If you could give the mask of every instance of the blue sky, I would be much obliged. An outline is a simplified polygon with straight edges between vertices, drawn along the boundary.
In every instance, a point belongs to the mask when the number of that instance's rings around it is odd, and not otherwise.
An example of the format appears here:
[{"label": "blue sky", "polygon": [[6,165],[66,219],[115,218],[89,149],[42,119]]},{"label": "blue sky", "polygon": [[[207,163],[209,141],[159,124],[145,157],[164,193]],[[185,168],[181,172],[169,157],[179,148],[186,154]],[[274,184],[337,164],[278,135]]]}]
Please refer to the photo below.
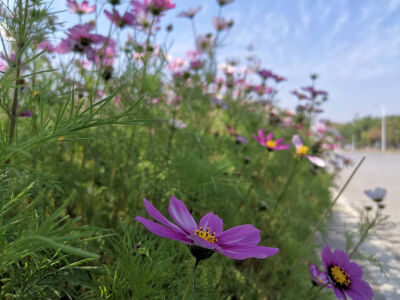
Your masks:
[{"label": "blue sky", "polygon": [[[264,67],[288,78],[281,86],[279,97],[281,105],[287,107],[294,107],[296,98],[288,92],[309,83],[309,73],[316,72],[320,77],[316,87],[327,90],[330,94],[330,100],[325,106],[324,116],[336,121],[350,121],[356,116],[361,117],[367,115],[379,116],[381,105],[391,114],[400,114],[400,0],[237,0],[223,9],[223,16],[234,18],[235,24],[221,52],[220,58],[237,58],[244,62],[248,45],[253,45],[255,55],[261,60]],[[217,5],[215,0],[174,0],[178,7],[167,12],[162,24],[174,23],[174,31],[172,37],[174,42],[170,52],[175,56],[183,56],[188,49],[193,48],[193,37],[189,20],[176,17],[180,11],[201,5],[203,9],[196,18],[197,29],[198,33],[212,32],[211,18],[217,14]],[[56,0],[53,7],[57,9],[65,7],[65,1]],[[69,14],[61,14],[61,19],[66,20]]]}]

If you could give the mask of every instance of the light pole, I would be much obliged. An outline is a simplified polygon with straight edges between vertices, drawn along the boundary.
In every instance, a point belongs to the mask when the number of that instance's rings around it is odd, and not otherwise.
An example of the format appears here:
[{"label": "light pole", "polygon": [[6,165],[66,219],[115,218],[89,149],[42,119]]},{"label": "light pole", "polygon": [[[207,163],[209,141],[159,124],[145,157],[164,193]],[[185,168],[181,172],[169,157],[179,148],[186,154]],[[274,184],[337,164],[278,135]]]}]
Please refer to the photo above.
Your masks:
[{"label": "light pole", "polygon": [[384,152],[386,151],[386,126],[385,113],[385,109],[382,105],[381,110],[381,151]]}]

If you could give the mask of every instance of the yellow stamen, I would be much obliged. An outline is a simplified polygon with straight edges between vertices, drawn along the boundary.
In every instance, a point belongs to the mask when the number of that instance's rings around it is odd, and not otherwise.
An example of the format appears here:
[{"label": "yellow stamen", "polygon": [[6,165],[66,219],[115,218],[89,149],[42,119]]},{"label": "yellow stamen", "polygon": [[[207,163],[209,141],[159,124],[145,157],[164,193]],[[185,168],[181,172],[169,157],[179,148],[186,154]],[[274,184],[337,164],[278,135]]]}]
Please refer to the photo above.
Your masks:
[{"label": "yellow stamen", "polygon": [[272,149],[276,147],[276,141],[270,140],[269,139],[266,143],[267,147]]},{"label": "yellow stamen", "polygon": [[330,266],[330,271],[332,279],[337,283],[342,286],[348,287],[350,285],[350,281],[349,276],[340,266],[332,266],[331,268]]},{"label": "yellow stamen", "polygon": [[210,228],[207,227],[207,230],[204,230],[203,227],[200,227],[200,229],[196,229],[194,234],[209,242],[214,244],[214,243],[218,241],[219,240],[215,238],[215,233],[214,231],[211,235],[210,232]]},{"label": "yellow stamen", "polygon": [[308,152],[308,147],[303,145],[299,147],[296,151],[297,155],[302,156],[306,155]]},{"label": "yellow stamen", "polygon": [[36,96],[40,94],[40,92],[35,90],[34,92],[33,90],[33,96]]}]

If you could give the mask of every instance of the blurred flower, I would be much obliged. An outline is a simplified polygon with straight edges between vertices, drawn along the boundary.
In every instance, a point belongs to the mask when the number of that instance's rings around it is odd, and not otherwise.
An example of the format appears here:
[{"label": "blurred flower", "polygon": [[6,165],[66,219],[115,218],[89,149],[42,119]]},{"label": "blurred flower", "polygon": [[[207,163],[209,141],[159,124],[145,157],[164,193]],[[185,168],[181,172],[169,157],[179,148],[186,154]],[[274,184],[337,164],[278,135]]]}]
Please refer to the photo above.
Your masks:
[{"label": "blurred flower", "polygon": [[227,105],[225,101],[217,97],[211,97],[210,100],[211,104],[223,109],[227,109],[228,106]]},{"label": "blurred flower", "polygon": [[366,195],[374,201],[378,203],[383,201],[387,193],[387,190],[383,188],[378,187],[373,190],[366,190],[364,191],[365,195]]},{"label": "blurred flower", "polygon": [[203,258],[196,255],[201,251],[207,251],[209,254],[207,258],[215,251],[226,256],[237,260],[241,260],[253,257],[261,259],[277,254],[280,250],[277,248],[258,246],[260,239],[260,231],[252,225],[248,224],[234,227],[223,232],[223,220],[211,212],[202,217],[199,224],[197,224],[183,202],[172,196],[169,203],[169,213],[176,224],[172,223],[167,219],[148,201],[144,199],[145,207],[150,216],[160,223],[154,222],[139,216],[135,219],[141,223],[152,233],[162,237],[182,242],[192,246],[192,253],[199,260]]},{"label": "blurred flower", "polygon": [[198,8],[194,8],[184,11],[180,12],[178,15],[178,17],[185,17],[190,19],[194,18],[195,15],[200,11],[202,7],[200,6],[196,7]]},{"label": "blurred flower", "polygon": [[229,124],[226,127],[230,135],[235,137],[237,144],[246,144],[250,141],[247,138],[239,135],[233,130]]},{"label": "blurred flower", "polygon": [[214,40],[212,36],[213,35],[207,34],[205,35],[199,35],[196,39],[196,49],[197,49],[199,53],[209,53],[214,46]]},{"label": "blurred flower", "polygon": [[314,87],[310,86],[306,87],[302,87],[301,89],[304,91],[306,91],[310,93],[313,98],[314,98],[319,95],[324,96],[322,97],[327,97],[328,93],[326,91],[318,90],[314,89]]},{"label": "blurred flower", "polygon": [[298,157],[304,157],[304,156],[313,164],[317,166],[322,168],[326,166],[325,161],[320,158],[316,156],[311,156],[307,154],[309,150],[308,147],[303,144],[303,141],[300,135],[294,135],[292,138],[292,142],[296,149],[296,153]]},{"label": "blurred flower", "polygon": [[286,150],[290,148],[290,144],[283,144],[284,139],[282,138],[275,140],[274,139],[274,133],[269,133],[266,138],[265,135],[262,129],[259,129],[257,135],[253,135],[253,136],[257,143],[258,143],[262,146],[267,148],[269,150],[275,151]]},{"label": "blurred flower", "polygon": [[89,32],[94,28],[94,24],[90,23],[87,23],[82,25],[80,24],[74,26],[68,30],[68,38],[62,40],[58,47],[59,53],[66,53],[70,51],[85,53],[89,61],[94,61],[95,55],[96,50],[91,46],[94,44],[98,44],[103,43],[106,39],[105,37],[99,34],[93,34]]},{"label": "blurred flower", "polygon": [[25,110],[18,115],[21,117],[31,117],[32,115],[31,111],[28,109]]},{"label": "blurred flower", "polygon": [[311,98],[305,94],[303,93],[299,93],[298,91],[294,90],[295,91],[290,92],[294,95],[300,100],[311,100]]},{"label": "blurred flower", "polygon": [[[172,0],[142,0],[144,1],[143,3],[147,11],[148,11],[154,15],[157,16],[161,15],[164,11],[171,9],[176,7],[176,4],[172,3]],[[135,2],[139,2],[137,1],[132,1],[132,3]]]},{"label": "blurred flower", "polygon": [[52,45],[51,43],[47,41],[44,41],[38,44],[38,49],[43,50],[47,49],[47,52],[52,53],[57,51],[57,47]]},{"label": "blurred flower", "polygon": [[75,13],[80,15],[93,12],[96,10],[96,6],[89,6],[89,4],[87,1],[83,1],[82,4],[78,4],[76,1],[72,0],[67,0],[67,5],[70,10]]},{"label": "blurred flower", "polygon": [[109,11],[105,10],[104,13],[109,20],[117,26],[117,27],[122,28],[128,25],[132,27],[135,23],[135,19],[134,15],[128,12],[127,12],[122,16],[120,15],[118,11],[114,8],[111,14]]},{"label": "blurred flower", "polygon": [[171,126],[177,129],[183,129],[187,127],[187,126],[188,125],[183,122],[176,119],[170,119],[169,122]]},{"label": "blurred flower", "polygon": [[308,268],[310,273],[310,275],[314,283],[317,285],[323,286],[328,283],[328,280],[327,275],[324,271],[320,271],[316,265],[314,264],[308,264]]},{"label": "blurred flower", "polygon": [[220,17],[216,17],[214,18],[213,19],[213,24],[216,30],[218,31],[222,31],[232,27],[233,25],[233,20],[231,19],[225,20],[224,18]]},{"label": "blurred flower", "polygon": [[339,299],[347,299],[347,296],[354,300],[368,300],[373,298],[373,291],[367,282],[362,279],[363,274],[362,267],[356,263],[351,261],[348,255],[342,250],[336,250],[332,252],[329,246],[325,245],[321,254],[321,258],[329,284],[325,287],[332,288],[338,300]]},{"label": "blurred flower", "polygon": [[221,6],[222,6],[233,3],[235,1],[233,0],[217,0],[218,4]]}]

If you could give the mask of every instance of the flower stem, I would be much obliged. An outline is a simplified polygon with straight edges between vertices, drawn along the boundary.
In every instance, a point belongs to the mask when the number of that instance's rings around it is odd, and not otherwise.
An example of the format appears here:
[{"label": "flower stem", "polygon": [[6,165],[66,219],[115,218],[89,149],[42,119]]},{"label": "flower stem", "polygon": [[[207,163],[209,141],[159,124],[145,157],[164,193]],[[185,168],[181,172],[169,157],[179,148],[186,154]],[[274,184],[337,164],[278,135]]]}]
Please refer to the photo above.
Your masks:
[{"label": "flower stem", "polygon": [[327,283],[322,286],[320,286],[314,294],[310,295],[311,296],[306,299],[311,300],[315,299],[322,289],[328,285],[330,283]]},{"label": "flower stem", "polygon": [[375,215],[374,219],[372,221],[367,227],[360,238],[359,242],[357,244],[350,253],[349,256],[350,258],[356,253],[358,249],[364,241],[368,235],[370,229],[374,227],[379,216],[380,209],[378,208]]},{"label": "flower stem", "polygon": [[271,213],[270,218],[270,224],[272,220],[274,215],[278,208],[288,188],[290,183],[294,177],[298,164],[298,159],[296,159],[294,165],[290,174],[279,196]]},{"label": "flower stem", "polygon": [[184,296],[183,294],[182,300],[185,300],[188,294],[190,287],[191,283],[193,283],[193,298],[194,300],[196,299],[195,290],[195,272],[199,262],[200,262],[200,260],[196,258],[196,261],[193,270],[193,272],[191,272],[187,285],[185,289]]}]

